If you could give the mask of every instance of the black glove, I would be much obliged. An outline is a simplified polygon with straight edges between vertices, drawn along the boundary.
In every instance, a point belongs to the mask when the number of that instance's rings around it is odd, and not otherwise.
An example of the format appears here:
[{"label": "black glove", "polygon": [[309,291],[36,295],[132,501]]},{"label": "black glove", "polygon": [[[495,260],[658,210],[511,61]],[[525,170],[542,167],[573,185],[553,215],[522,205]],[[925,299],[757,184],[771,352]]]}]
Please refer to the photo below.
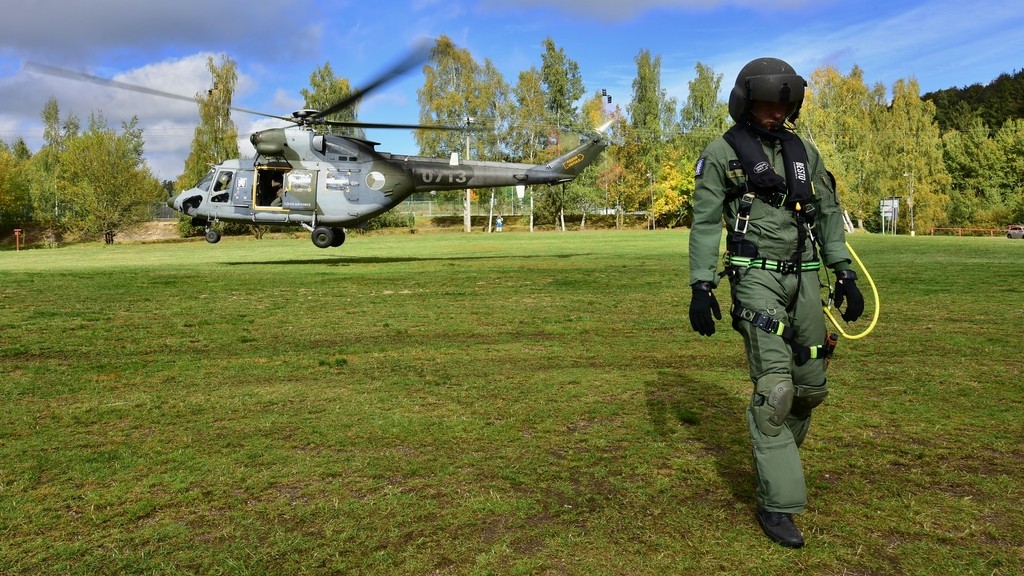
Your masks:
[{"label": "black glove", "polygon": [[841,312],[841,316],[845,321],[850,322],[857,320],[863,313],[865,304],[863,296],[856,284],[856,273],[850,270],[845,270],[837,272],[837,281],[834,292],[834,302],[837,309],[846,301],[847,305],[846,310]]},{"label": "black glove", "polygon": [[710,287],[708,282],[698,282],[693,285],[692,296],[689,312],[690,321],[693,330],[704,336],[712,336],[715,331],[715,324],[712,318],[712,312],[717,320],[722,320],[720,307]]}]

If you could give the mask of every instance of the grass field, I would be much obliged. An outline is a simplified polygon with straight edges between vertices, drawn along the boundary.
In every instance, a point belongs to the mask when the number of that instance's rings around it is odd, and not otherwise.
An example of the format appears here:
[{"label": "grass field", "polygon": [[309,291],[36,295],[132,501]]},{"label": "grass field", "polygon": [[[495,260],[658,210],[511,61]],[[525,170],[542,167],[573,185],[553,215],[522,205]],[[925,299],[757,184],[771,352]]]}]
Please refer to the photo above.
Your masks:
[{"label": "grass field", "polygon": [[743,412],[751,389],[738,336],[722,321],[714,338],[698,338],[688,326],[686,231],[353,236],[342,249],[318,250],[305,238],[101,246],[0,252],[0,574],[849,574],[853,575],[1020,574],[1024,561],[1024,353],[1024,242],[1000,238],[850,237],[883,293],[881,321],[870,337],[841,342],[828,374],[832,391],[802,449],[811,502],[798,521],[809,544],[796,552],[769,543],[753,521],[753,488]]}]

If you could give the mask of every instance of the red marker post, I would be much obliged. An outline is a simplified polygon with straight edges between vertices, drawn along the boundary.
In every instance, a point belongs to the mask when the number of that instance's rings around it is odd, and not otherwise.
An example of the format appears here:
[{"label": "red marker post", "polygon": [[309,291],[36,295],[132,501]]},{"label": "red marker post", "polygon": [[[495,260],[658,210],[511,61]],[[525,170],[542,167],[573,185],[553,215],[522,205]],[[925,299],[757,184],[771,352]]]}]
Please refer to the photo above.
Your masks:
[{"label": "red marker post", "polygon": [[15,229],[14,231],[16,243],[16,251],[20,251],[20,239],[22,231],[22,229]]}]

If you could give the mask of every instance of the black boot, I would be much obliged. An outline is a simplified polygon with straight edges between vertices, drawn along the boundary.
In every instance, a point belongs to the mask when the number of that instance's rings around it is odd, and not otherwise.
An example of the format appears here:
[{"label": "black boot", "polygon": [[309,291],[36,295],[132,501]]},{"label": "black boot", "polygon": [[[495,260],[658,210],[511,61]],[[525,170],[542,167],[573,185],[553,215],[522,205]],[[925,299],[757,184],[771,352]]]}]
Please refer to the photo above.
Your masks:
[{"label": "black boot", "polygon": [[804,544],[804,540],[800,532],[794,523],[791,514],[785,513],[768,511],[758,508],[755,515],[760,526],[768,538],[780,545],[791,548],[801,548]]}]

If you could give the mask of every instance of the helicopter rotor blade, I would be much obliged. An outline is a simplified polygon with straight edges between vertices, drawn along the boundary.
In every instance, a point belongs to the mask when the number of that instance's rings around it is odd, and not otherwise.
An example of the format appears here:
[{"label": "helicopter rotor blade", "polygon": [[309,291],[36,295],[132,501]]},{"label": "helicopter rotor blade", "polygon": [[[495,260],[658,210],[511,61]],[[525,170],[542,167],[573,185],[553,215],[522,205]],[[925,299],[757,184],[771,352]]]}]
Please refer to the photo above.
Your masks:
[{"label": "helicopter rotor blade", "polygon": [[[109,87],[183,101],[196,104],[196,98],[114,80],[104,78],[77,71],[73,71],[35,62],[27,62],[24,67],[28,71],[72,80],[89,82],[103,86]],[[293,122],[292,118],[269,114],[228,105],[229,110]]]},{"label": "helicopter rotor blade", "polygon": [[432,57],[433,49],[433,43],[428,39],[424,39],[415,46],[411,52],[377,77],[370,83],[315,115],[314,120],[319,120],[352,106],[361,99],[378,88],[411,70],[417,66],[426,62]]},{"label": "helicopter rotor blade", "polygon": [[333,126],[352,128],[379,129],[399,129],[422,130],[459,131],[465,130],[465,127],[461,126],[430,125],[412,124],[372,123],[366,122],[336,121],[322,120],[317,123]]}]

